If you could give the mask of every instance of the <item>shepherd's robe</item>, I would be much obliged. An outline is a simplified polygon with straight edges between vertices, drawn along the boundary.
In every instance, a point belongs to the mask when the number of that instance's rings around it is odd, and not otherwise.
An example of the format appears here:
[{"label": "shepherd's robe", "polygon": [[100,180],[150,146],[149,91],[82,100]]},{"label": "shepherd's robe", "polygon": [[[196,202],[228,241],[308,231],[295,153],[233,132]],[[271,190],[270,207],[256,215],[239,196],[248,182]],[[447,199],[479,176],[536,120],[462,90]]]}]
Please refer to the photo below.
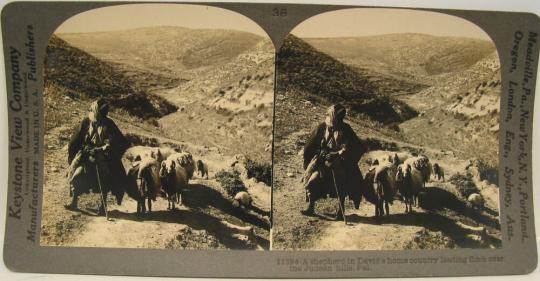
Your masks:
[{"label": "shepherd's robe", "polygon": [[[97,182],[97,176],[95,172],[95,164],[90,163],[85,159],[82,160],[86,168],[84,174],[72,182],[76,194],[89,193],[91,188],[94,193],[101,192],[99,185],[104,188],[103,193],[107,193],[109,191],[116,196],[117,201],[120,205],[124,194],[126,182],[126,173],[121,161],[122,156],[129,146],[129,142],[116,125],[110,118],[105,117],[100,126],[105,127],[106,135],[104,137],[110,145],[108,151],[104,155],[106,161],[100,161],[100,165],[105,165],[105,167],[97,167],[101,170],[106,171],[107,178],[100,179],[100,183]],[[80,156],[80,152],[87,143],[87,136],[91,123],[90,119],[87,117],[82,120],[81,124],[74,129],[68,147],[68,164],[72,165],[72,162]]]},{"label": "shepherd's robe", "polygon": [[[332,172],[329,167],[325,166],[323,162],[319,163],[317,168],[321,171],[323,175],[309,191],[313,200],[329,197],[337,198],[336,191],[336,186],[340,196],[344,198],[348,195],[350,200],[354,201],[356,209],[358,207],[363,194],[368,193],[364,189],[363,178],[358,163],[363,154],[367,151],[367,147],[358,137],[351,127],[346,123],[342,123],[339,128],[342,133],[342,139],[346,144],[345,152],[341,155],[340,159],[341,163],[337,169],[342,169],[342,171],[336,171]],[[323,148],[321,145],[325,137],[327,126],[323,121],[312,131],[304,147],[304,169],[307,169],[314,158],[319,156]]]}]

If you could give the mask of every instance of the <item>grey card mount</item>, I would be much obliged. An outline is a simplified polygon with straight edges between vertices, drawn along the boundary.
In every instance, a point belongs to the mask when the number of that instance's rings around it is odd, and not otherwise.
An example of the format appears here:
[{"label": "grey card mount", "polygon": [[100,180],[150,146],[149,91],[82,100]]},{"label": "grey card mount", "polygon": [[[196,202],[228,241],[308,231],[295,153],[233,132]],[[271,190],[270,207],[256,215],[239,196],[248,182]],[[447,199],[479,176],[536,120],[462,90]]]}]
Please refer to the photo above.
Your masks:
[{"label": "grey card mount", "polygon": [[535,14],[507,12],[294,4],[85,2],[12,2],[2,9],[2,30],[6,75],[6,101],[8,110],[9,163],[4,260],[10,270],[21,272],[190,277],[317,278],[450,276],[525,274],[537,268],[532,191],[532,126],[539,48],[540,20]]}]

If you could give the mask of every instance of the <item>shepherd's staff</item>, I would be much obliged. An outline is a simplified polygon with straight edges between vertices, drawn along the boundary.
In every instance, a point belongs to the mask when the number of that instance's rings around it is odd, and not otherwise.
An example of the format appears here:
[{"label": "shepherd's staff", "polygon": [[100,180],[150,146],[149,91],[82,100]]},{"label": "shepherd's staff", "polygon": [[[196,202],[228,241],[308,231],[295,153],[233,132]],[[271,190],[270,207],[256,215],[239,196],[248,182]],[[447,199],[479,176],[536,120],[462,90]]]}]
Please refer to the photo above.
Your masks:
[{"label": "shepherd's staff", "polygon": [[99,171],[98,165],[96,162],[95,166],[96,170],[97,180],[100,191],[102,203],[103,208],[105,213],[106,219],[108,222],[109,220],[108,213],[104,195],[103,194],[103,189],[101,183]]},{"label": "shepherd's staff", "polygon": [[334,172],[332,168],[331,167],[333,181],[336,194],[338,198],[338,203],[340,211],[341,211],[344,223],[347,225],[346,217],[345,215],[344,206],[342,206],[341,199],[337,186]]}]

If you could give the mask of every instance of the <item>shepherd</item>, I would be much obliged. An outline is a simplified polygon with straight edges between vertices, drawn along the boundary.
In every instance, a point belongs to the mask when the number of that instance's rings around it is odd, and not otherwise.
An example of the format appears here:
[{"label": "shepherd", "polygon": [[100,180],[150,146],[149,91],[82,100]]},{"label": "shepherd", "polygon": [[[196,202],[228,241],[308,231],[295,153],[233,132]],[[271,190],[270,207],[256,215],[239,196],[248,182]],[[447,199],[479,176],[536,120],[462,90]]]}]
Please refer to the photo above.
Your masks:
[{"label": "shepherd", "polygon": [[363,180],[358,164],[361,157],[367,150],[350,125],[344,122],[346,110],[342,104],[335,104],[328,108],[324,122],[320,123],[312,132],[304,148],[304,167],[305,173],[303,181],[308,205],[301,213],[312,216],[315,212],[315,204],[317,200],[329,197],[338,199],[338,203],[335,220],[345,220],[345,207],[344,203],[347,196],[354,202],[354,206],[358,209],[362,195],[361,184]]},{"label": "shepherd", "polygon": [[126,182],[126,173],[123,167],[121,160],[122,155],[129,146],[129,143],[117,126],[108,116],[109,106],[104,99],[99,99],[91,104],[87,117],[83,119],[80,125],[76,127],[72,134],[68,149],[68,162],[69,166],[68,175],[68,182],[72,199],[71,203],[64,206],[69,210],[78,210],[78,199],[80,195],[91,192],[96,193],[101,193],[101,201],[98,213],[100,215],[106,215],[107,201],[107,196],[109,191],[115,196],[118,204],[121,204],[124,194],[124,186]]}]

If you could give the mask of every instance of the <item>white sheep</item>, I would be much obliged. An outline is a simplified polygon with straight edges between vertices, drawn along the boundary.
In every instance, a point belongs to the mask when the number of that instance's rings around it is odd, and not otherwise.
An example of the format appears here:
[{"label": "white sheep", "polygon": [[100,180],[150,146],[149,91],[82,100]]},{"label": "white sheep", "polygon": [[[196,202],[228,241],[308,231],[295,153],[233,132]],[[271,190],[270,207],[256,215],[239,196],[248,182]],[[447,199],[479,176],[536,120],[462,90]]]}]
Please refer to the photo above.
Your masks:
[{"label": "white sheep", "polygon": [[124,154],[124,158],[132,162],[139,161],[144,158],[152,158],[160,162],[166,159],[172,154],[177,153],[174,149],[167,147],[159,147],[137,146],[133,146],[128,148]]},{"label": "white sheep", "polygon": [[433,167],[433,171],[432,171],[435,178],[440,181],[442,179],[443,183],[445,181],[445,177],[444,170],[438,163],[434,163],[432,169]]},{"label": "white sheep", "polygon": [[245,191],[241,191],[236,194],[233,200],[232,205],[237,208],[240,207],[246,208],[250,208],[252,204],[252,199],[250,195]]},{"label": "white sheep", "polygon": [[[152,201],[155,201],[157,196],[163,193],[161,179],[159,175],[160,165],[158,161],[152,158],[143,158],[142,160],[134,162],[128,171],[128,178],[127,180],[128,190],[136,190],[137,195],[133,193],[130,196],[137,200],[137,214],[145,214],[147,211],[151,213]],[[147,200],[148,208],[146,208],[145,199]]]},{"label": "white sheep", "polygon": [[176,163],[185,168],[186,171],[188,176],[188,180],[192,178],[196,168],[195,163],[195,162],[192,155],[188,152],[181,152],[179,153],[175,153],[170,155],[168,159],[170,158],[177,162]]},{"label": "white sheep", "polygon": [[169,157],[161,163],[160,174],[162,185],[167,195],[168,201],[168,207],[171,211],[175,209],[175,203],[180,204],[181,192],[184,189],[188,187],[188,179],[186,170],[181,166],[177,164],[174,158]]},{"label": "white sheep", "polygon": [[484,203],[484,199],[483,198],[480,194],[476,193],[473,193],[468,196],[467,201],[471,204],[473,209],[479,209],[483,208]]},{"label": "white sheep", "polygon": [[201,178],[206,177],[204,178],[208,179],[208,167],[203,161],[199,159],[196,163],[196,168]]},{"label": "white sheep", "polygon": [[404,164],[410,165],[413,169],[414,170],[415,169],[421,172],[422,178],[422,186],[425,187],[425,183],[428,182],[431,176],[432,168],[432,166],[429,160],[426,156],[417,156],[408,159],[404,161]]},{"label": "white sheep", "polygon": [[398,174],[401,172],[401,176],[406,177],[406,178],[410,177],[409,184],[409,186],[403,186],[397,188],[403,190],[407,195],[412,197],[412,202],[414,206],[418,206],[418,195],[424,188],[424,179],[421,170],[420,170],[409,164],[404,163],[398,166],[398,171],[396,174],[396,179],[398,178]]},{"label": "white sheep", "polygon": [[397,169],[395,179],[397,188],[403,198],[406,208],[405,212],[407,213],[412,212],[413,198],[414,196],[412,182],[411,169],[410,165],[400,164]]},{"label": "white sheep", "polygon": [[[379,214],[382,215],[386,210],[386,215],[389,215],[389,204],[392,204],[397,188],[396,184],[395,175],[397,171],[397,167],[390,163],[386,163],[374,167],[374,169],[369,172],[374,172],[373,182],[373,186],[381,205],[380,204]],[[383,203],[385,210],[382,210]]]}]

